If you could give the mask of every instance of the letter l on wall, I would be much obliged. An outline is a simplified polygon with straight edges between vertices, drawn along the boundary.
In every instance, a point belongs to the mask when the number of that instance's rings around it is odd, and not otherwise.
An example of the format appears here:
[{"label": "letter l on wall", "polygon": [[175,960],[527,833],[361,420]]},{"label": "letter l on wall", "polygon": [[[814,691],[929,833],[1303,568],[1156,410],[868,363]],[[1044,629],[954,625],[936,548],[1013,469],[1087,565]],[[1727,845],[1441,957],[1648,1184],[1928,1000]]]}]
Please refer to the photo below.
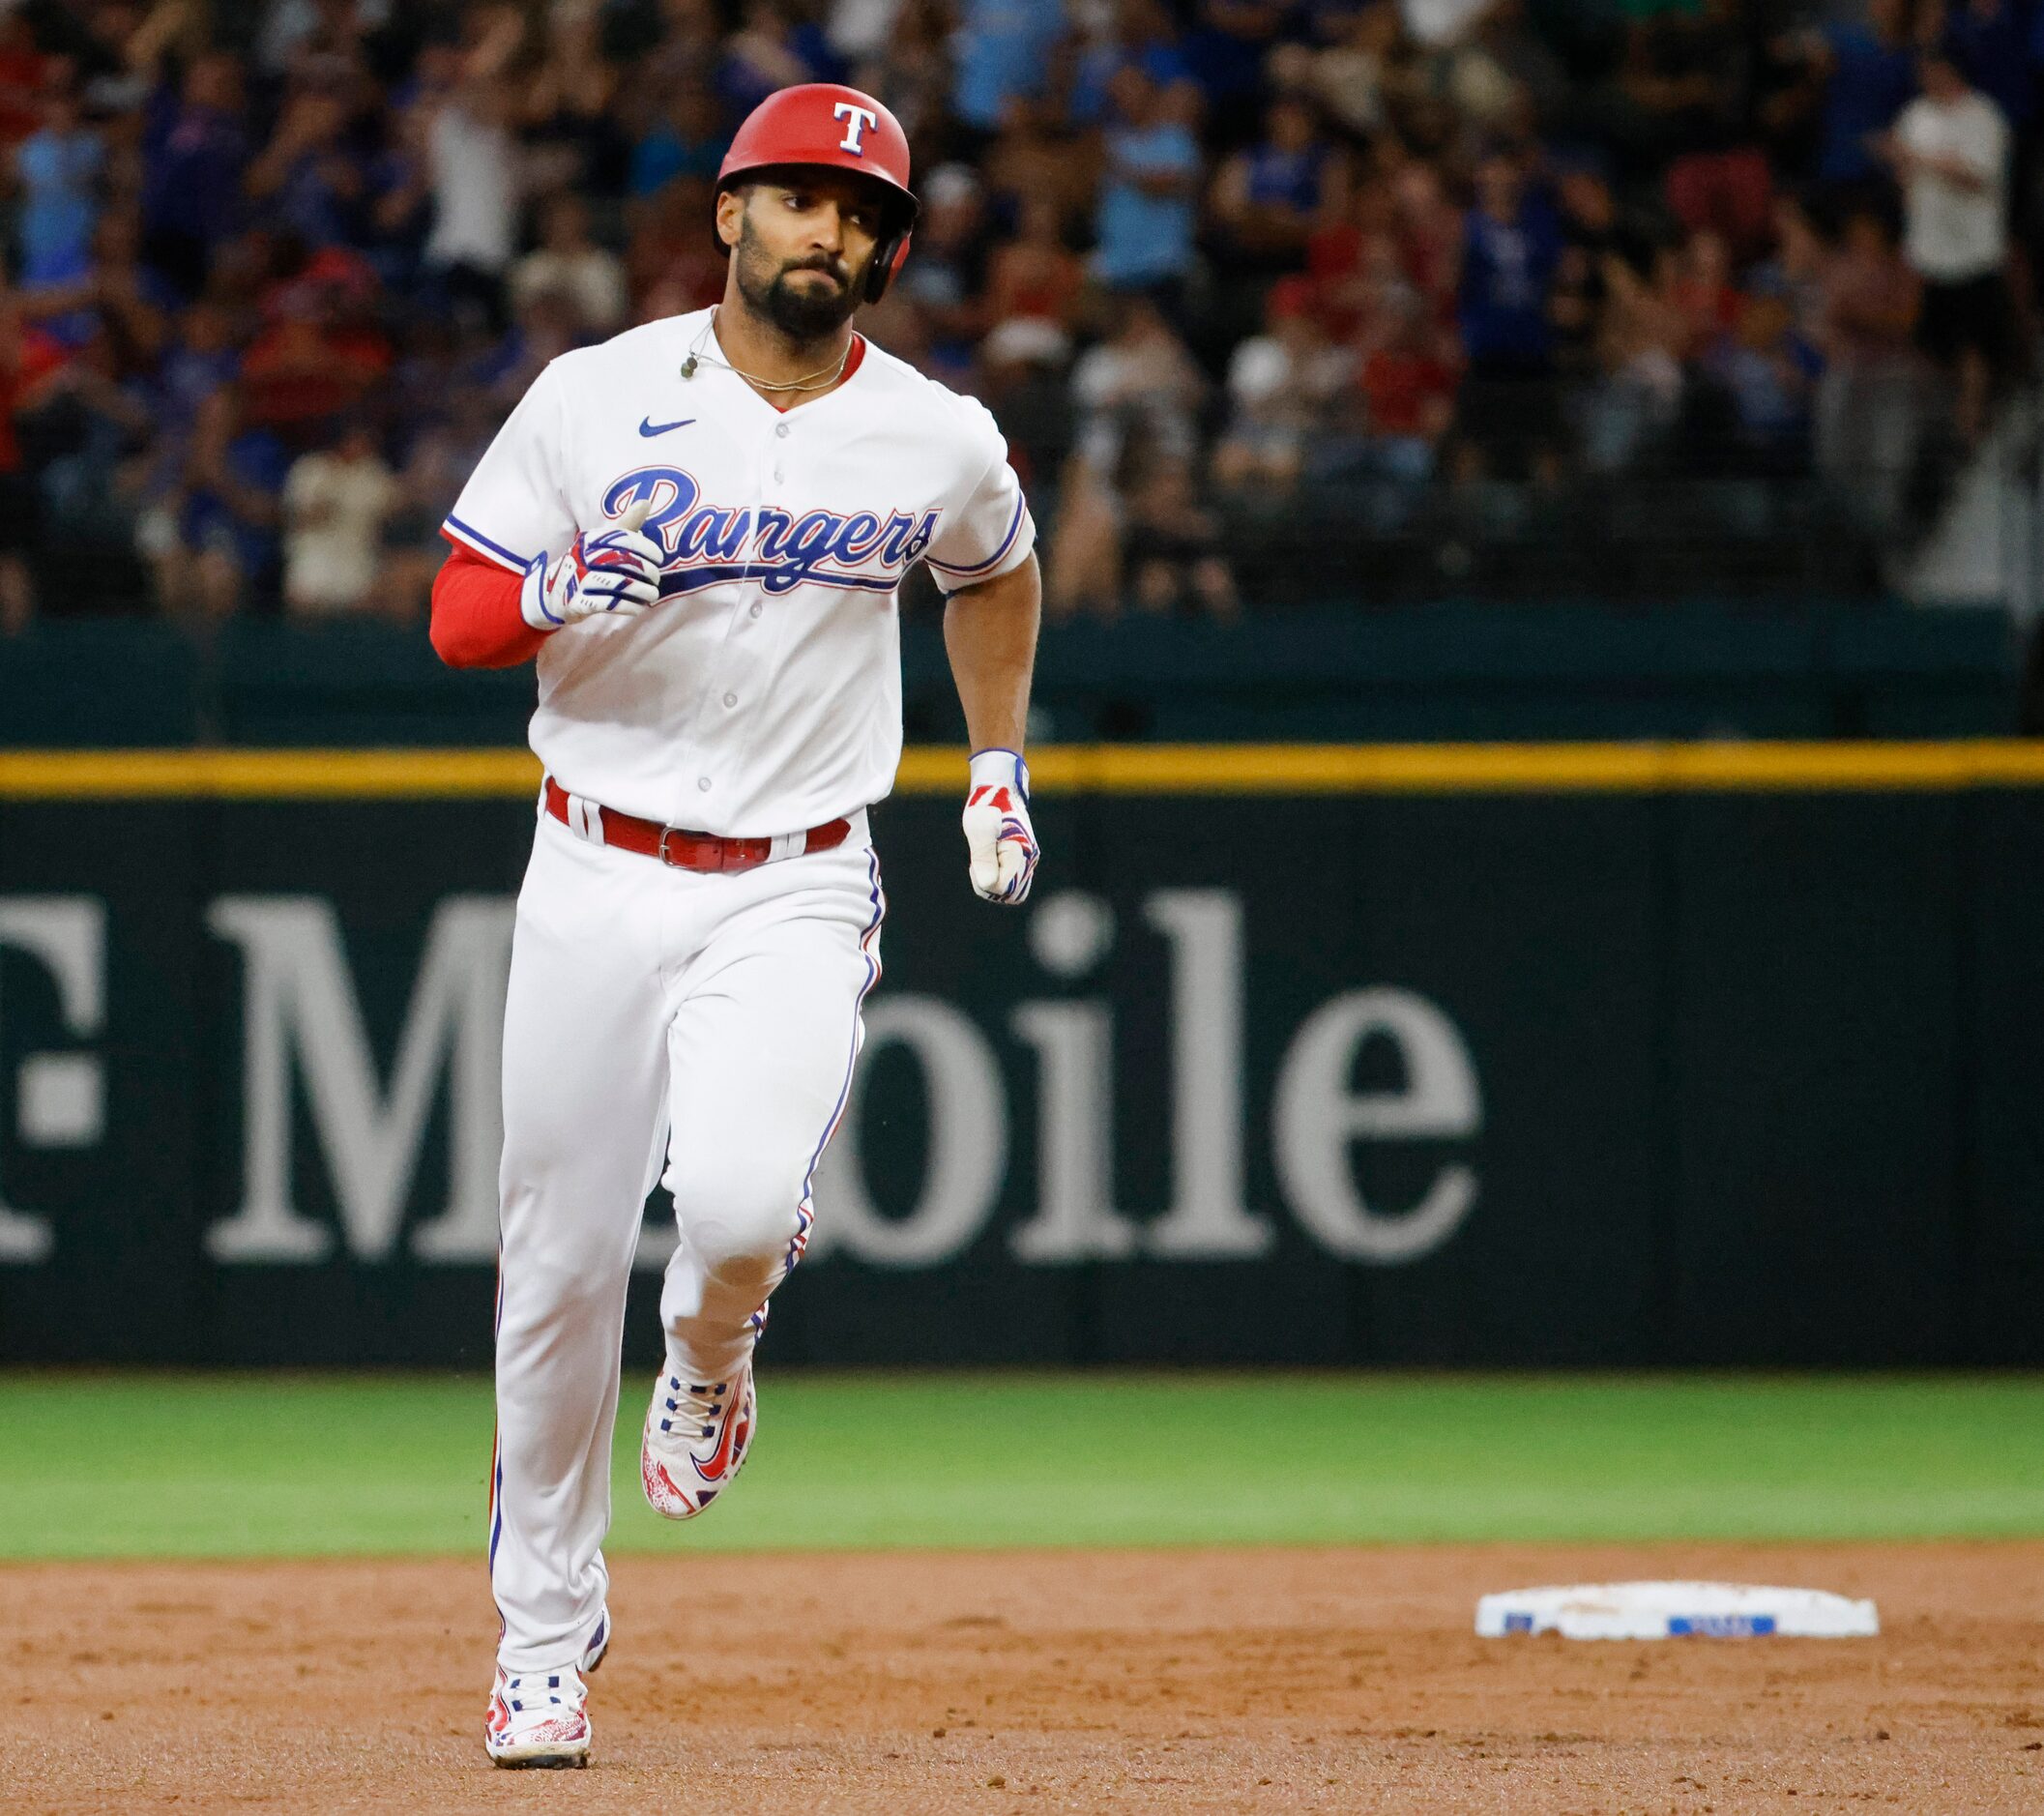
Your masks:
[{"label": "letter l on wall", "polygon": [[1243,1156],[1244,964],[1241,899],[1235,893],[1218,890],[1161,890],[1148,897],[1144,917],[1172,946],[1173,1144],[1174,1196],[1171,1208],[1147,1231],[1147,1246],[1154,1254],[1185,1259],[1252,1257],[1266,1252],[1275,1236],[1272,1224],[1246,1209]]}]

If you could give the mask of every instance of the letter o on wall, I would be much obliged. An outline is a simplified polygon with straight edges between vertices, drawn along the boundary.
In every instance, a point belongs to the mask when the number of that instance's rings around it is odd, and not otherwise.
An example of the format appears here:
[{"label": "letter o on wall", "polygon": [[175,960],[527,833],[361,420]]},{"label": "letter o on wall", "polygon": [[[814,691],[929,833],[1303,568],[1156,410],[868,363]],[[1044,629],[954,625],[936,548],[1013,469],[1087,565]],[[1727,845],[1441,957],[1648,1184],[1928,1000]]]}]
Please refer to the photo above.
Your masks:
[{"label": "letter o on wall", "polygon": [[[992,1214],[1006,1169],[1008,1140],[1007,1103],[997,1060],[976,1024],[953,1007],[929,996],[895,995],[865,1011],[865,1043],[846,1114],[818,1172],[813,1253],[838,1248],[875,1265],[907,1268],[935,1266],[953,1258],[976,1239]],[[922,1069],[928,1103],[927,1158],[921,1194],[905,1215],[883,1215],[871,1201],[861,1157],[861,1084],[876,1048],[891,1042],[906,1046]]]},{"label": "letter o on wall", "polygon": [[[1301,1224],[1332,1252],[1350,1258],[1390,1265],[1417,1260],[1446,1242],[1469,1213],[1476,1194],[1476,1176],[1468,1165],[1444,1165],[1417,1206],[1395,1215],[1375,1211],[1363,1200],[1351,1170],[1348,1146],[1357,1139],[1461,1138],[1475,1134],[1481,1127],[1481,1103],[1475,1069],[1458,1029],[1437,1006],[1416,993],[1392,987],[1375,987],[1336,997],[1310,1015],[1294,1037],[1277,1080],[1272,1116],[1275,1168],[1287,1199]],[[1366,1040],[1382,1035],[1398,1043],[1407,1080],[1399,1090],[1352,1092],[1349,1080],[1357,1054]]]}]

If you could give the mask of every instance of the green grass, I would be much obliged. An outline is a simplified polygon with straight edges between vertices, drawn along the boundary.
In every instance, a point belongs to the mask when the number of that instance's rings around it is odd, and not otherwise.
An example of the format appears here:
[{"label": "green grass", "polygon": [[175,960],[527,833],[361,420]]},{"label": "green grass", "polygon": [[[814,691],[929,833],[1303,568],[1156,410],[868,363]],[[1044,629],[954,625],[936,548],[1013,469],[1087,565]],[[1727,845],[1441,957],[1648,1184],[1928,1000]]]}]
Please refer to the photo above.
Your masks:
[{"label": "green grass", "polygon": [[[637,1380],[628,1382],[616,1453],[616,1550],[1276,1543],[1511,1539],[1816,1538],[2044,1535],[2044,1378],[960,1375],[777,1375],[767,1373],[761,1437],[741,1486],[704,1520],[679,1529],[654,1518],[636,1494]],[[492,1413],[488,1382],[472,1377],[0,1375],[0,1558],[300,1555],[474,1551],[482,1547]]]}]

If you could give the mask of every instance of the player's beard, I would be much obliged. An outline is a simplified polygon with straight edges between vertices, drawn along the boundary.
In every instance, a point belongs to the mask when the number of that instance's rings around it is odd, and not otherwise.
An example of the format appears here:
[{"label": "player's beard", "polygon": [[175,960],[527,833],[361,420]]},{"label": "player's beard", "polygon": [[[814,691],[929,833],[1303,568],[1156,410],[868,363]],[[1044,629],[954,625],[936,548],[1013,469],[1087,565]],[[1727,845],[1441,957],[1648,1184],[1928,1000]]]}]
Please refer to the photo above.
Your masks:
[{"label": "player's beard", "polygon": [[[774,266],[746,218],[742,224],[737,263],[738,288],[746,305],[799,347],[825,341],[853,315],[858,306],[859,289],[846,260],[821,255]],[[836,280],[835,288],[789,281],[790,274],[803,271],[824,271]]]}]

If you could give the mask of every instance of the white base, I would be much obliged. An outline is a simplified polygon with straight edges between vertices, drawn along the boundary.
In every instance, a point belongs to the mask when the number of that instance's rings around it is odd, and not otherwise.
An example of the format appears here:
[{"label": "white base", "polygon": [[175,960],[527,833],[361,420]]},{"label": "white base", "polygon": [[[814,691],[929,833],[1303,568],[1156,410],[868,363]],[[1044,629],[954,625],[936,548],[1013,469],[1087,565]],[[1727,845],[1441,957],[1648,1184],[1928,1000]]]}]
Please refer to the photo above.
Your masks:
[{"label": "white base", "polygon": [[1571,1639],[1659,1639],[1695,1635],[1713,1637],[1858,1637],[1879,1633],[1876,1604],[1815,1590],[1698,1582],[1642,1582],[1536,1588],[1484,1596],[1478,1605],[1475,1631],[1481,1637],[1498,1637],[1553,1631]]}]

